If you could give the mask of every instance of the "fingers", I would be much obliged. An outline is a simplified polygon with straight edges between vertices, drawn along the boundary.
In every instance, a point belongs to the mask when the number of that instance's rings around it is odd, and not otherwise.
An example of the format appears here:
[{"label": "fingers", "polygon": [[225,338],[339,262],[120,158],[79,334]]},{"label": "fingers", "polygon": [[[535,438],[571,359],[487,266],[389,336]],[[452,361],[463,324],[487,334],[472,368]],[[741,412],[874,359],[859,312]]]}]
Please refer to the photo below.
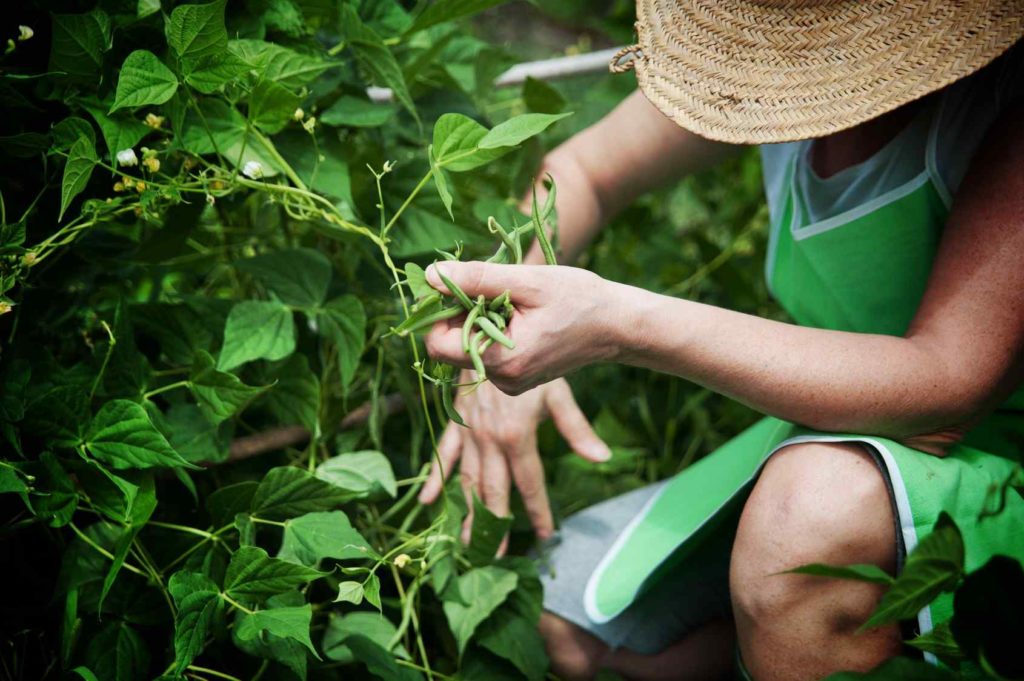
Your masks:
[{"label": "fingers", "polygon": [[534,267],[530,266],[487,263],[476,261],[465,262],[445,261],[430,265],[426,271],[426,277],[429,284],[439,291],[451,293],[443,282],[438,272],[442,273],[468,296],[472,299],[481,294],[489,299],[499,296],[507,290],[512,291],[513,298],[517,299],[533,290],[532,280]]},{"label": "fingers", "polygon": [[470,368],[472,364],[470,357],[463,351],[461,327],[440,323],[434,325],[424,339],[428,354],[433,359],[462,368]]},{"label": "fingers", "polygon": [[[510,497],[511,477],[507,460],[496,444],[488,442],[482,444],[481,457],[482,464],[480,489],[483,502],[490,511],[501,518],[510,515]],[[497,555],[503,555],[507,543],[507,537],[503,537]]]},{"label": "fingers", "polygon": [[473,518],[473,493],[478,488],[481,478],[481,463],[479,450],[471,438],[464,438],[462,444],[462,460],[460,468],[460,483],[466,502],[468,511],[462,527],[462,541],[468,545]]},{"label": "fingers", "polygon": [[443,486],[444,481],[451,477],[454,466],[458,459],[462,449],[462,436],[457,425],[449,423],[444,432],[441,439],[438,443],[438,458],[440,462],[440,467],[437,459],[433,461],[428,478],[420,492],[418,497],[419,503],[430,504],[435,501]]},{"label": "fingers", "polygon": [[513,480],[523,500],[525,508],[538,538],[542,540],[548,539],[553,533],[554,525],[545,482],[543,467],[537,447],[536,433],[532,431],[515,445],[518,450],[508,455]]},{"label": "fingers", "polygon": [[586,417],[575,401],[568,383],[564,381],[556,381],[548,390],[546,400],[547,409],[560,433],[564,436],[573,451],[585,459],[595,462],[605,462],[612,456],[609,447],[597,436]]}]

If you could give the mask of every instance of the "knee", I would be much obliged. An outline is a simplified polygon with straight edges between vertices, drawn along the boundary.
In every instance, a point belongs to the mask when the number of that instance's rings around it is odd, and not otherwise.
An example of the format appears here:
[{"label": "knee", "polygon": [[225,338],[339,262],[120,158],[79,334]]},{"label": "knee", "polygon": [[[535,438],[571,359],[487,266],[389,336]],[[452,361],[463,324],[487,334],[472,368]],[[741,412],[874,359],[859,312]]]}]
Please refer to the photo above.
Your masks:
[{"label": "knee", "polygon": [[881,473],[869,454],[860,445],[808,443],[788,446],[774,455],[766,465],[743,510],[733,550],[730,568],[730,585],[736,613],[754,619],[777,617],[807,598],[807,590],[821,584],[816,578],[779,573],[807,563],[849,564],[854,563],[873,563],[891,571],[895,566],[895,529],[887,487]]},{"label": "knee", "polygon": [[594,678],[603,666],[609,650],[608,646],[592,635],[568,621],[545,611],[541,617],[539,628],[543,638],[552,669],[559,677],[568,681],[587,681]]}]

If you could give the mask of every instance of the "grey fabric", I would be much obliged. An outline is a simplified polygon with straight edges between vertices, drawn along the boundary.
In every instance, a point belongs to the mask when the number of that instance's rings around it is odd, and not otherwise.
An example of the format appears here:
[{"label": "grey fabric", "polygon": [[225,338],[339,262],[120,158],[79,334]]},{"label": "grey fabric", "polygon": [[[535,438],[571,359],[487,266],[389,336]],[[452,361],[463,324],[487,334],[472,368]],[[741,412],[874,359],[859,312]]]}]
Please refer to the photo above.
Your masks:
[{"label": "grey fabric", "polygon": [[612,647],[624,647],[642,654],[653,654],[682,639],[689,631],[711,620],[729,616],[728,564],[732,538],[728,533],[695,558],[672,568],[632,605],[616,618],[606,624],[595,624],[587,618],[583,605],[583,597],[587,581],[599,562],[625,527],[640,511],[644,505],[665,483],[659,482],[592,506],[568,518],[544,549],[540,564],[545,609],[587,630]]}]

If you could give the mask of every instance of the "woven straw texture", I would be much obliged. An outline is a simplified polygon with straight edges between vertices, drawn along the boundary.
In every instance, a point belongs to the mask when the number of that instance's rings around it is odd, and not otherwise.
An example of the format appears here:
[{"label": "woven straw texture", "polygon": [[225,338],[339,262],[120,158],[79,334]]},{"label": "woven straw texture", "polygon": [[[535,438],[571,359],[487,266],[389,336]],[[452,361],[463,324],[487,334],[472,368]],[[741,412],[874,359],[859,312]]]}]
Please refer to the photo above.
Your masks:
[{"label": "woven straw texture", "polygon": [[1024,0],[760,0],[637,0],[639,44],[612,62],[612,71],[634,68],[642,91],[664,113],[681,126],[707,138],[735,143],[769,143],[819,137],[859,124],[941,88],[983,67],[1024,36]]}]

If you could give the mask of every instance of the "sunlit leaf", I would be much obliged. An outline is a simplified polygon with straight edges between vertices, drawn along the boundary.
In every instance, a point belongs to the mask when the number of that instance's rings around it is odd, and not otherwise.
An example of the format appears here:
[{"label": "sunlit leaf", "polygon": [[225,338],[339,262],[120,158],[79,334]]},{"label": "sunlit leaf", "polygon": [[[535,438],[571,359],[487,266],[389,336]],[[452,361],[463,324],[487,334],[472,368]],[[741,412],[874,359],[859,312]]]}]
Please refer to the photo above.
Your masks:
[{"label": "sunlit leaf", "polygon": [[137,50],[128,55],[120,69],[114,102],[110,109],[110,113],[122,108],[162,104],[170,99],[177,89],[178,82],[173,72],[164,65],[153,53],[146,50]]}]

